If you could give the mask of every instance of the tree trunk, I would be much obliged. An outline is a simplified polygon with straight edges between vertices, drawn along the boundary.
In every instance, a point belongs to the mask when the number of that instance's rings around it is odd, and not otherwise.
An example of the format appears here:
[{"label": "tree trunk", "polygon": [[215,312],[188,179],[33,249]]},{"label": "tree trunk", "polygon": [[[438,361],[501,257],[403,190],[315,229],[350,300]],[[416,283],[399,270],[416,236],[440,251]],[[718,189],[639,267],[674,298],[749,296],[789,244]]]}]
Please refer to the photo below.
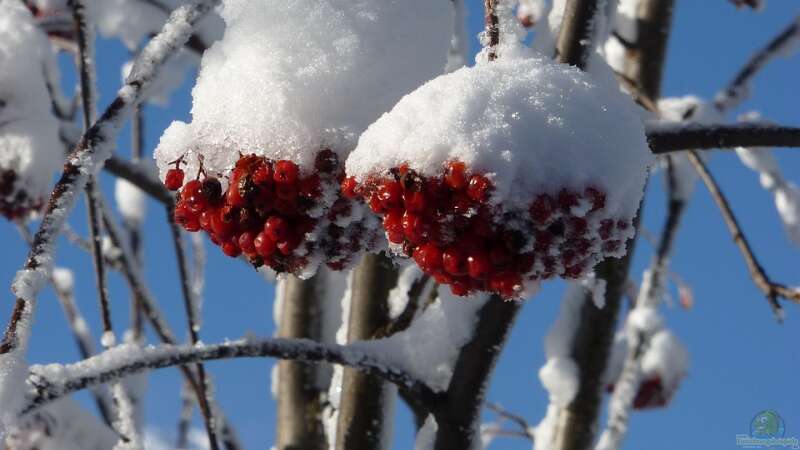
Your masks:
[{"label": "tree trunk", "polygon": [[[355,370],[344,368],[341,397],[336,436],[336,448],[351,450],[373,450],[381,448],[385,426],[390,419],[387,414],[395,393],[394,389],[376,377],[366,375]],[[389,321],[387,298],[390,291],[397,283],[397,271],[386,257],[382,255],[367,254],[353,273],[347,338],[349,342],[372,338],[376,332],[386,326]]]}]

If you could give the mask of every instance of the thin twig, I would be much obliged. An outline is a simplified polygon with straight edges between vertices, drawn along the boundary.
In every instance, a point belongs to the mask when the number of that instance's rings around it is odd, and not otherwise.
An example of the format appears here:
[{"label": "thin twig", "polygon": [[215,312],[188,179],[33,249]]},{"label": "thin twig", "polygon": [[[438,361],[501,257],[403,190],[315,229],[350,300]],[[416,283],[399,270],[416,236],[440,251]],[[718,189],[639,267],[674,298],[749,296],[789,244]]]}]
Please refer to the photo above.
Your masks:
[{"label": "thin twig", "polygon": [[[180,228],[174,221],[172,211],[169,207],[166,211],[167,215],[167,220],[171,233],[178,265],[181,288],[190,339],[191,345],[197,345],[199,341],[199,332],[200,326],[196,317],[198,301],[190,284],[190,276]],[[199,394],[197,399],[208,437],[211,450],[218,450],[219,446],[215,428],[213,414],[210,405],[209,381],[203,364],[198,362],[195,367],[198,375]]]},{"label": "thin twig", "polygon": [[[441,395],[400,368],[385,360],[379,354],[368,352],[362,347],[319,343],[304,339],[269,338],[259,340],[247,339],[217,344],[197,346],[187,345],[180,346],[166,345],[144,348],[127,344],[123,344],[89,359],[65,366],[32,366],[28,381],[32,388],[26,399],[22,414],[32,411],[48,403],[80,390],[101,384],[113,382],[141,372],[170,367],[179,366],[205,361],[238,358],[270,357],[302,361],[323,361],[347,366],[379,377],[389,382],[405,386],[432,407]],[[47,373],[55,369],[58,376],[50,378]]]},{"label": "thin twig", "polygon": [[488,60],[491,61],[497,59],[496,48],[499,43],[500,33],[499,26],[499,22],[496,9],[497,5],[497,0],[484,0],[484,7],[485,32],[488,48]]},{"label": "thin twig", "polygon": [[420,277],[415,280],[409,288],[407,294],[408,300],[402,313],[384,327],[380,329],[373,335],[373,339],[379,339],[390,336],[403,331],[408,328],[419,310],[422,302],[422,296],[431,283],[432,278],[428,275],[423,273]]},{"label": "thin twig", "polygon": [[532,440],[534,437],[530,431],[532,428],[525,418],[519,415],[511,412],[494,402],[487,402],[487,408],[503,418],[515,423],[520,429],[522,434]]},{"label": "thin twig", "polygon": [[703,181],[721,212],[734,241],[742,254],[751,276],[756,285],[765,295],[778,320],[782,320],[783,314],[782,308],[776,299],[781,298],[800,304],[800,290],[790,288],[784,285],[771,281],[760,263],[757,259],[734,214],[727,200],[709,170],[696,152],[690,151],[686,155]]},{"label": "thin twig", "polygon": [[715,107],[721,112],[733,109],[746,99],[749,89],[749,84],[759,71],[765,67],[770,60],[782,54],[784,50],[794,44],[796,40],[800,39],[800,16],[798,16],[765,46],[754,54],[736,75],[727,87],[716,95],[714,103]]},{"label": "thin twig", "polygon": [[181,391],[181,407],[179,419],[177,427],[177,431],[176,450],[187,450],[188,446],[188,433],[190,428],[193,410],[194,408],[194,402],[190,387],[184,381]]}]

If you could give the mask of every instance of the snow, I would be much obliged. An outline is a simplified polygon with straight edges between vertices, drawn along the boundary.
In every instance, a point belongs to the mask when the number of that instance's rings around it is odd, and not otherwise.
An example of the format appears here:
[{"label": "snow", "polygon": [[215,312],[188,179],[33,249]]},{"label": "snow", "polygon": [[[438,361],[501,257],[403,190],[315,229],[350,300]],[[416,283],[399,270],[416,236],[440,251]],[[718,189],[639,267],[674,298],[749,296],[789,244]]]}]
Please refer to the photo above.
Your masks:
[{"label": "snow", "polygon": [[642,359],[642,370],[645,377],[660,376],[667,392],[672,392],[677,388],[680,381],[684,378],[687,373],[689,364],[689,356],[686,347],[678,340],[676,336],[667,329],[663,329],[654,334],[650,341],[650,345]]},{"label": "snow", "polygon": [[[153,81],[151,86],[148,90],[148,96],[147,101],[162,107],[168,106],[170,96],[174,91],[180,87],[189,71],[198,65],[200,60],[199,55],[184,48],[177,51],[175,55],[166,62],[164,67]],[[123,81],[128,75],[132,67],[133,61],[129,61],[122,66],[122,75]]]},{"label": "snow", "polygon": [[196,173],[199,155],[203,155],[205,168],[213,172],[225,172],[238,157],[238,151],[294,161],[305,174],[312,166],[317,151],[328,146],[342,156],[352,149],[359,134],[382,113],[386,111],[402,96],[444,69],[451,35],[450,29],[441,25],[453,22],[450,2],[432,2],[425,0],[305,0],[298,2],[263,2],[251,0],[225,0],[220,12],[227,25],[224,36],[204,54],[197,83],[193,89],[192,123],[175,122],[165,131],[155,154],[163,177],[168,163],[188,153],[186,173]]},{"label": "snow", "polygon": [[601,309],[605,306],[606,290],[606,280],[599,278],[597,278],[595,273],[591,271],[580,283],[590,292],[592,301],[597,308]]},{"label": "snow", "polygon": [[[800,245],[800,189],[793,183],[785,179],[770,149],[760,148],[751,149],[739,147],[736,152],[741,162],[746,166],[759,174],[759,180],[762,187],[773,194],[776,208],[788,236],[796,245]],[[739,118],[746,122],[758,121],[761,117],[756,113],[748,113]]]},{"label": "snow", "polygon": [[402,99],[392,110],[370,126],[347,161],[347,172],[360,180],[404,164],[428,177],[439,173],[447,160],[461,160],[474,171],[487,174],[496,186],[490,201],[503,203],[506,208],[526,210],[534,195],[541,192],[556,192],[563,187],[582,190],[589,184],[606,191],[606,207],[610,215],[630,219],[637,210],[649,164],[652,158],[645,141],[643,127],[635,106],[618,88],[592,78],[575,68],[532,57],[500,59],[493,62],[479,62],[473,67],[460,69],[432,80]]},{"label": "snow", "polygon": [[415,318],[408,329],[383,339],[372,341],[361,341],[350,344],[352,348],[381,355],[387,362],[403,369],[412,376],[423,381],[434,390],[447,391],[460,350],[472,336],[477,319],[476,314],[489,298],[487,295],[475,295],[470,298],[456,297],[451,294],[448,287],[444,286],[439,289],[437,299]]},{"label": "snow", "polygon": [[424,274],[416,264],[408,264],[401,269],[398,276],[398,280],[395,286],[389,293],[387,301],[389,309],[389,315],[391,319],[397,318],[405,309],[409,300],[409,292],[414,283]]},{"label": "snow", "polygon": [[56,289],[62,292],[72,292],[74,285],[74,273],[69,269],[61,267],[55,267],[52,272],[52,277],[54,285]]},{"label": "snow", "polygon": [[547,11],[547,6],[545,0],[520,0],[517,10],[517,16],[525,25],[530,26],[536,24],[544,16]]},{"label": "snow", "polygon": [[130,182],[122,178],[117,178],[115,185],[115,199],[120,213],[126,226],[134,228],[138,227],[143,223],[146,212],[146,197],[143,191]]},{"label": "snow", "polygon": [[577,392],[579,387],[579,369],[575,363],[571,358],[567,357],[556,356],[548,359],[543,367],[539,370],[539,377],[544,387],[549,393],[550,402],[563,408],[570,404]]},{"label": "snow", "polygon": [[433,450],[435,442],[436,434],[438,430],[438,424],[435,418],[432,414],[429,414],[425,420],[423,425],[419,430],[416,437],[414,450]]},{"label": "snow", "polygon": [[[174,444],[159,429],[153,428],[147,428],[144,433],[144,448],[147,450],[175,450]],[[209,446],[207,434],[204,430],[193,428],[188,431],[187,439],[189,444],[187,450],[208,450]]]},{"label": "snow", "polygon": [[54,55],[45,35],[36,25],[27,9],[18,1],[0,1],[0,68],[0,123],[0,172],[13,171],[17,177],[10,192],[2,192],[3,198],[0,203],[14,203],[19,192],[27,194],[28,208],[43,201],[48,193],[54,173],[64,159],[63,147],[58,138],[58,123],[51,110],[51,102],[48,94],[45,75],[45,67],[55,67]]},{"label": "snow", "polygon": [[52,403],[32,414],[28,415],[9,431],[5,441],[7,450],[110,450],[117,440],[116,434],[92,415],[70,398],[65,398]]},{"label": "snow", "polygon": [[109,331],[107,331],[102,334],[101,339],[101,345],[106,348],[110,348],[116,345],[116,338],[113,332]]}]

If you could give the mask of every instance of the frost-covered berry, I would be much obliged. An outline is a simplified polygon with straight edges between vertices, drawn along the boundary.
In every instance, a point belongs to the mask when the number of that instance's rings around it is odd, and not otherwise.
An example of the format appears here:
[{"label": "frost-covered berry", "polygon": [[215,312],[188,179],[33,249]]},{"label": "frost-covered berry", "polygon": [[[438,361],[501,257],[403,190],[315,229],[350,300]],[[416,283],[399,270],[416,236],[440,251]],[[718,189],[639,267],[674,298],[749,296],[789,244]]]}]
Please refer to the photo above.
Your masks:
[{"label": "frost-covered berry", "polygon": [[53,174],[63,160],[63,147],[58,138],[59,124],[53,115],[45,74],[56,71],[56,62],[46,36],[34,22],[30,12],[19,2],[0,2],[0,87],[0,214],[11,220],[22,220],[41,208],[51,189]]},{"label": "frost-covered berry", "polygon": [[348,194],[361,196],[373,212],[383,217],[384,230],[395,254],[412,257],[423,270],[450,287],[456,296],[478,291],[492,292],[507,298],[521,297],[540,280],[558,277],[573,279],[584,277],[602,258],[623,256],[627,239],[634,233],[632,224],[642,192],[650,155],[636,107],[609,78],[594,79],[577,69],[545,60],[522,57],[505,57],[440,76],[407,95],[390,111],[368,128],[346,162]]}]

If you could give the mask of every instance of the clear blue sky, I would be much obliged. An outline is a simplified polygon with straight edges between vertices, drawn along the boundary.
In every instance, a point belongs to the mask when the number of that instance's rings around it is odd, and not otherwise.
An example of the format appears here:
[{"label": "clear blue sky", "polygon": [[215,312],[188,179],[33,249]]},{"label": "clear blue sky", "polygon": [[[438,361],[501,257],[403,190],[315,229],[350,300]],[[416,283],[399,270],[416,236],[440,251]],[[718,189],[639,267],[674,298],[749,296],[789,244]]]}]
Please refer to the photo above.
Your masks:
[{"label": "clear blue sky", "polygon": [[[784,418],[787,436],[800,437],[800,408],[797,404],[797,374],[800,368],[800,308],[788,304],[786,324],[776,325],[762,295],[750,281],[746,268],[707,192],[699,184],[678,239],[672,267],[694,290],[697,305],[689,312],[676,307],[664,310],[669,325],[688,346],[692,357],[689,374],[669,409],[634,414],[625,448],[671,449],[686,445],[695,448],[735,448],[735,434],[747,432],[751,418],[762,409],[776,409]],[[711,96],[727,82],[747,57],[800,12],[796,0],[771,0],[760,14],[734,8],[725,0],[678,0],[667,61],[664,94]],[[542,419],[547,399],[536,375],[543,362],[543,338],[557,313],[563,284],[551,281],[534,300],[527,301],[496,371],[488,397],[535,423]],[[248,267],[224,257],[215,249],[210,249],[202,338],[207,343],[241,336],[245,331],[269,337],[274,331],[272,316],[273,288]],[[771,277],[790,285],[800,285],[800,252],[785,237],[769,194],[759,187],[756,175],[741,165],[733,153],[718,152],[710,163]],[[268,449],[275,437],[275,405],[269,393],[271,360],[240,360],[210,365],[220,403],[250,449]],[[162,208],[150,201],[145,231],[146,277],[175,330],[186,329],[177,277]],[[776,60],[755,81],[752,97],[742,108],[760,110],[766,118],[787,124],[800,125],[797,78],[800,73],[800,57]],[[71,362],[79,357],[52,291],[41,294],[30,355],[31,362]],[[179,407],[179,378],[175,370],[165,370],[150,377],[146,408],[147,422],[169,435],[174,433]],[[58,249],[58,262],[76,270],[78,300],[95,332],[100,328],[90,258],[63,241]],[[127,59],[126,52],[118,42],[102,41],[98,47],[101,106],[108,104],[119,86],[120,65]],[[162,130],[174,119],[188,120],[191,80],[187,81],[168,109],[147,107],[147,149],[153,149]],[[8,222],[0,222],[0,235],[4,236],[4,255],[0,260],[0,283],[8,286],[27,251]],[[642,223],[652,233],[659,233],[665,202],[662,176],[656,175],[650,185]],[[399,402],[394,449],[413,449],[413,436],[408,411]],[[126,322],[128,295],[118,274],[110,275],[115,322],[120,325]],[[800,184],[800,154],[795,150],[777,150],[776,154],[788,179]],[[470,0],[469,26],[473,53],[478,50],[475,35],[482,25],[480,2]],[[632,276],[638,280],[653,251],[646,241],[639,241]],[[492,448],[530,449],[528,442],[506,437]],[[85,231],[85,213],[81,205],[73,214],[72,225]],[[8,317],[13,299],[10,293],[0,305],[0,317]],[[103,184],[108,197],[113,199],[112,180],[104,175]],[[127,129],[117,152],[129,155]],[[64,74],[65,84],[73,83],[72,74]]]}]

